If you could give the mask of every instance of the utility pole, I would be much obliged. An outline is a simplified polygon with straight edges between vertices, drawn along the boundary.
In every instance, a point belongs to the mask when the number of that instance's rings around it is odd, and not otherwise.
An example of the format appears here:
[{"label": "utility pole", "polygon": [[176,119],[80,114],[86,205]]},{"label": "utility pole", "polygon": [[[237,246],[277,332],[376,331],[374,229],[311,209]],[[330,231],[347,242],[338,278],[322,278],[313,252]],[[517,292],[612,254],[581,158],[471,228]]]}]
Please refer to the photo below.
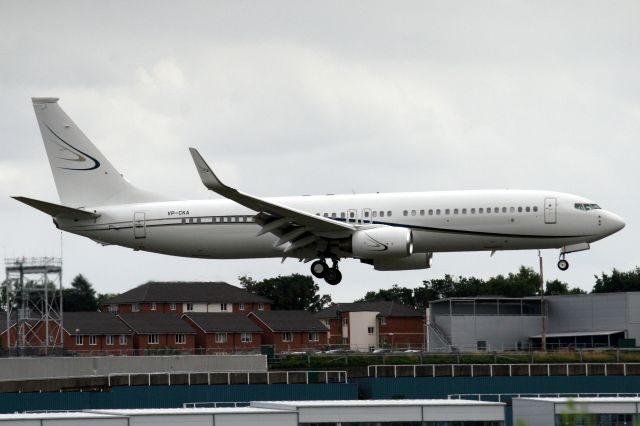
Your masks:
[{"label": "utility pole", "polygon": [[538,250],[539,263],[540,287],[541,314],[541,327],[542,325],[541,338],[542,350],[546,352],[546,320],[545,316],[546,314],[545,310],[544,293],[544,288],[543,265],[543,258],[540,250]]}]

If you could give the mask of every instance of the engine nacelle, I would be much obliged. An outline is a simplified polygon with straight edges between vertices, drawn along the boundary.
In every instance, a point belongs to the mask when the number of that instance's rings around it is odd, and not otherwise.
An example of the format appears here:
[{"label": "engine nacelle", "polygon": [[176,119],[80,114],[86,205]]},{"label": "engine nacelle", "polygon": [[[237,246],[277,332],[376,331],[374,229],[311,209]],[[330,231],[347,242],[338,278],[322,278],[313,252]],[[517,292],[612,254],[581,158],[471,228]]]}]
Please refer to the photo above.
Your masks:
[{"label": "engine nacelle", "polygon": [[393,271],[408,270],[425,269],[430,268],[432,263],[432,253],[416,253],[406,257],[392,258],[378,258],[364,262],[373,265],[375,270],[384,271]]},{"label": "engine nacelle", "polygon": [[351,239],[351,250],[354,257],[366,259],[381,258],[393,258],[406,257],[411,255],[413,251],[413,240],[411,231],[405,228],[389,227],[376,228],[361,230],[354,233]]}]

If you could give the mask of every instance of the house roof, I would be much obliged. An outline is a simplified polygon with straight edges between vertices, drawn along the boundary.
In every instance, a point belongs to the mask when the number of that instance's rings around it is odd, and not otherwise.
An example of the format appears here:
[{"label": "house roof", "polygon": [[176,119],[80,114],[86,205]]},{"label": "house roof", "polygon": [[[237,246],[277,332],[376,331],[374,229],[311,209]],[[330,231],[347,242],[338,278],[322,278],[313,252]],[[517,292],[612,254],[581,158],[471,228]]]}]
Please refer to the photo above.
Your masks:
[{"label": "house roof", "polygon": [[316,317],[320,319],[329,319],[339,317],[339,312],[378,312],[378,316],[383,317],[423,317],[424,314],[410,306],[392,301],[377,301],[375,302],[337,303],[317,313]]},{"label": "house roof", "polygon": [[63,318],[63,327],[65,331],[71,335],[110,335],[133,334],[129,327],[114,315],[108,313],[94,312],[65,312]]},{"label": "house roof", "polygon": [[254,294],[243,289],[229,284],[225,282],[148,282],[115,297],[109,300],[108,303],[129,303],[152,302],[207,302],[244,303],[271,303],[272,301],[265,297]]},{"label": "house roof", "polygon": [[183,317],[189,318],[195,324],[206,333],[223,332],[251,332],[258,333],[263,331],[259,327],[244,315],[235,313],[195,313],[191,312],[183,315]]},{"label": "house roof", "polygon": [[325,332],[328,330],[312,313],[305,311],[266,311],[250,312],[249,317],[254,317],[259,320],[271,330],[275,332],[288,331],[296,332],[317,331]]},{"label": "house roof", "polygon": [[186,334],[195,334],[194,329],[187,323],[175,314],[149,313],[131,313],[117,315],[137,334],[173,334],[177,333]]}]

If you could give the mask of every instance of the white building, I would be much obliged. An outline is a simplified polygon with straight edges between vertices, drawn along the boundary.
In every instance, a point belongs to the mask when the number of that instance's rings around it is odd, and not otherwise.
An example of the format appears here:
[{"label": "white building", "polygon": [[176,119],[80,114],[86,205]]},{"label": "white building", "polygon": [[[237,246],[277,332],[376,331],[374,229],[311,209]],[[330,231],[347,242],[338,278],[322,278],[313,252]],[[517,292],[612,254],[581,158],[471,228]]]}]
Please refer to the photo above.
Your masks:
[{"label": "white building", "polygon": [[0,415],[0,425],[23,426],[87,426],[133,426],[152,425],[229,426],[233,425],[254,426],[306,426],[320,424],[324,426],[347,424],[351,426],[377,424],[392,424],[396,426],[445,426],[455,422],[455,426],[504,426],[504,403],[457,400],[433,400],[355,400],[333,401],[266,401],[252,402],[249,407],[226,408],[139,409],[88,410],[83,412],[57,413],[10,414]]},{"label": "white building", "polygon": [[529,426],[546,426],[566,424],[581,424],[599,426],[632,425],[640,418],[639,414],[640,397],[616,397],[614,398],[513,398],[513,423],[521,422]]}]

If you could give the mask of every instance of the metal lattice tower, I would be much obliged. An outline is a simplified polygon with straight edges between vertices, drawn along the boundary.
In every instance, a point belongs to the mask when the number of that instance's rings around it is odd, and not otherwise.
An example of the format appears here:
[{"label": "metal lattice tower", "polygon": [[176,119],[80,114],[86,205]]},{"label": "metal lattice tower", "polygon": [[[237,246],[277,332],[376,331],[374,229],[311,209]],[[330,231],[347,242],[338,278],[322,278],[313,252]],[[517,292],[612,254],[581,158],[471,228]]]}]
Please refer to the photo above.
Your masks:
[{"label": "metal lattice tower", "polygon": [[5,335],[7,342],[4,346],[19,355],[48,354],[61,352],[63,344],[63,334],[62,322],[63,318],[62,301],[62,258],[25,258],[5,258],[6,276],[4,288],[7,331]]}]

